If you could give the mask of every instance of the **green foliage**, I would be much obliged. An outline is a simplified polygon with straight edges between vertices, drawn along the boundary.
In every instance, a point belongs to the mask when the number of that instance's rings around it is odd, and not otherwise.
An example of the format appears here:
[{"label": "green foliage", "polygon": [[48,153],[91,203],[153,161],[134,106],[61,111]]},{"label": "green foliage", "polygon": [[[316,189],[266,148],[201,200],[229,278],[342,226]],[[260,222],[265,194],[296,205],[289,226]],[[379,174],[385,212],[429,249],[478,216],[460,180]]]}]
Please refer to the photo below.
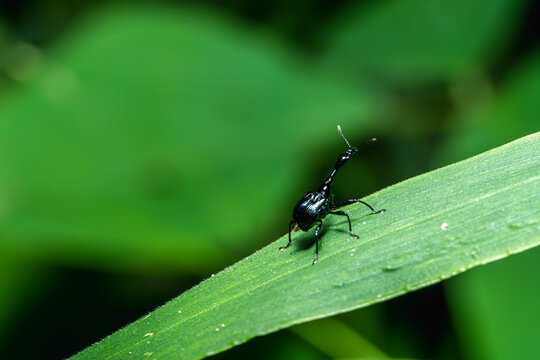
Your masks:
[{"label": "green foliage", "polygon": [[[537,51],[521,63],[519,67],[510,73],[501,86],[500,90],[495,94],[481,94],[478,103],[467,103],[463,112],[456,114],[452,122],[453,134],[441,147],[441,154],[439,154],[439,162],[458,160],[470,155],[486,150],[492,147],[533,132],[538,130],[538,114],[540,114],[540,104],[537,100],[537,96],[540,92],[540,52]],[[471,98],[466,101],[471,102]]]},{"label": "green foliage", "polygon": [[[272,2],[259,9],[259,2],[203,2],[189,0],[180,6],[125,3],[114,6],[84,2],[47,2],[6,7],[0,17],[0,319],[0,347],[5,358],[65,358],[210,274],[244,257],[285,231],[293,202],[328,172],[343,143],[334,130],[339,123],[354,142],[376,135],[381,141],[345,166],[335,186],[336,198],[359,195],[493,148],[538,130],[540,58],[532,30],[538,7],[531,1],[494,0],[435,2],[428,0],[347,2]],[[236,264],[255,276],[245,287],[261,278],[278,294],[269,303],[298,299],[294,314],[285,316],[279,306],[273,307],[274,325],[263,321],[242,332],[245,314],[238,311],[237,323],[227,323],[228,332],[208,332],[213,349],[200,347],[200,353],[226,347],[225,338],[241,342],[254,335],[304,320],[300,313],[304,305],[321,317],[346,305],[357,306],[368,297],[357,284],[342,279],[368,278],[371,289],[386,286],[386,298],[398,293],[390,285],[414,288],[416,279],[435,279],[447,259],[450,273],[504,253],[499,242],[538,237],[538,187],[534,179],[523,187],[481,197],[513,179],[495,177],[497,171],[518,181],[526,176],[492,167],[478,181],[485,184],[477,197],[469,187],[471,168],[449,186],[450,180],[424,181],[401,198],[401,184],[374,197],[390,211],[378,217],[366,215],[365,208],[352,207],[361,241],[348,240],[343,219],[330,219],[322,243],[320,264],[310,268],[312,234],[295,234],[296,242],[287,253],[275,254],[276,243],[259,256],[267,265]],[[359,356],[437,358],[535,358],[539,348],[536,335],[539,310],[535,303],[540,286],[530,279],[540,261],[540,251],[534,250],[491,266],[478,268],[442,284],[449,290],[444,299],[441,285],[357,311],[304,323],[256,340],[221,355],[236,359],[252,351],[272,359],[355,358]],[[153,336],[136,333],[151,347],[183,340],[159,329],[152,317],[127,328],[152,327]],[[455,216],[453,197],[467,206],[472,199],[480,199],[466,218]],[[484,244],[484,237],[502,229],[511,237]],[[233,277],[224,273],[186,293],[188,297],[217,280]],[[459,251],[481,242],[469,259]],[[297,279],[302,287],[281,288]],[[372,269],[385,281],[365,274]],[[70,332],[59,344],[57,334]],[[430,324],[420,317],[435,315]],[[178,328],[193,329],[183,322]],[[438,230],[447,221],[448,230]]]},{"label": "green foliage", "polygon": [[411,1],[392,1],[376,2],[369,9],[363,4],[347,10],[347,15],[340,19],[328,41],[328,57],[351,73],[372,72],[384,77],[392,76],[409,80],[447,80],[458,74],[478,67],[492,57],[495,50],[501,51],[501,43],[508,39],[515,16],[523,7],[524,1],[500,0],[495,1],[485,0],[474,1],[462,0],[443,2],[435,2],[428,0],[415,0]]},{"label": "green foliage", "polygon": [[[535,277],[540,271],[540,248],[535,248],[517,257],[512,257],[507,260],[471,272],[462,277],[453,280],[448,283],[448,289],[449,299],[460,337],[463,342],[466,353],[469,358],[501,360],[510,358],[533,359],[538,355],[538,338],[534,335],[540,333],[540,325],[536,316],[532,315],[537,311],[540,289],[534,285]],[[524,332],[531,336],[523,336]]]},{"label": "green foliage", "polygon": [[9,261],[2,257],[0,267],[0,317],[3,321],[0,322],[0,332],[8,332],[9,328],[8,324],[12,321],[18,321],[16,313],[13,313],[13,309],[17,309],[20,303],[24,302],[26,297],[33,295],[35,288],[41,279],[40,274],[33,268]]},{"label": "green foliage", "polygon": [[[320,74],[269,37],[255,36],[223,19],[193,11],[171,12],[162,9],[134,8],[108,11],[87,21],[51,52],[40,73],[29,85],[3,100],[0,112],[0,200],[5,199],[9,211],[0,218],[0,250],[39,260],[117,269],[185,271],[205,275],[211,266],[224,266],[235,258],[230,254],[243,250],[246,236],[259,230],[261,212],[282,205],[294,180],[290,174],[306,165],[291,157],[290,153],[301,153],[313,138],[319,138],[340,123],[352,131],[367,126],[368,103],[359,91],[336,83]],[[277,218],[270,212],[264,221],[271,222]]]},{"label": "green foliage", "polygon": [[[292,327],[291,331],[331,358],[336,359],[348,358],[352,356],[364,356],[362,357],[375,356],[381,358],[388,358],[383,352],[368,341],[357,332],[335,317],[331,317],[305,323]],[[325,334],[324,339],[321,338],[321,334]]]},{"label": "green foliage", "polygon": [[127,358],[131,355],[164,358],[197,358],[224,350],[252,338],[295,324],[367,306],[437,282],[477,266],[535,246],[539,243],[540,215],[540,160],[537,155],[540,151],[540,133],[536,133],[456,164],[407,180],[365,198],[377,207],[389,209],[385,214],[371,215],[362,205],[348,207],[348,211],[354,220],[355,231],[361,236],[360,240],[352,240],[344,229],[345,223],[340,219],[328,219],[318,262],[315,266],[311,265],[313,249],[309,247],[312,234],[295,234],[294,246],[281,253],[276,249],[286,241],[286,236],[210,278],[150,314],[76,355],[73,359],[114,358]]}]

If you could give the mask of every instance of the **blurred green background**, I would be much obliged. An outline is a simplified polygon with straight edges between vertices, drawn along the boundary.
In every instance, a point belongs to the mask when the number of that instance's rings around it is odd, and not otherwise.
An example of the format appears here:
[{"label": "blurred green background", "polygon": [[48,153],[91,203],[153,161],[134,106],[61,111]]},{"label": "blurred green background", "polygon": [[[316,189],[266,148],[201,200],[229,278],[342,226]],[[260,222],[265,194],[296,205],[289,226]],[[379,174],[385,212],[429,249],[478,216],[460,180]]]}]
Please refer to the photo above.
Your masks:
[{"label": "blurred green background", "polygon": [[[72,355],[285,233],[295,201],[325,178],[345,145],[335,129],[338,123],[354,145],[374,136],[380,140],[347,165],[334,183],[337,200],[362,196],[404,179],[466,158],[540,129],[540,3],[522,0],[296,1],[95,1],[47,1],[3,1],[0,6],[0,344],[4,358],[58,359]],[[219,354],[215,358],[310,359],[363,356],[361,347],[342,346],[335,325],[363,338],[391,357],[454,359],[534,359],[540,352],[539,284],[531,275],[540,271],[540,250],[532,250],[400,298],[335,317],[331,325],[322,321],[315,327],[280,331]]]}]

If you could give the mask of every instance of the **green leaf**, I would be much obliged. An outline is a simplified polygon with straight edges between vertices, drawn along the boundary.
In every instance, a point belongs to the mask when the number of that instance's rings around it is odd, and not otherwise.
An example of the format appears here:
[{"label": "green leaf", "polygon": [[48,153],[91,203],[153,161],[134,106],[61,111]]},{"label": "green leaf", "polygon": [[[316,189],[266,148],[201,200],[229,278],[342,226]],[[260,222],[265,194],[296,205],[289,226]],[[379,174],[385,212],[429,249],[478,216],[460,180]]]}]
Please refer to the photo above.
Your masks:
[{"label": "green leaf", "polygon": [[365,199],[374,206],[388,209],[384,214],[370,214],[361,204],[345,208],[354,220],[354,231],[361,236],[359,241],[349,237],[343,219],[329,216],[325,221],[326,232],[322,237],[318,264],[313,265],[312,233],[294,233],[293,246],[281,253],[277,248],[286,243],[286,236],[210,278],[146,316],[78,354],[75,359],[101,359],[137,357],[176,358],[198,358],[224,350],[254,337],[296,324],[367,306],[437,282],[473,267],[508,256],[539,244],[540,216],[540,133],[536,133],[472,158],[405,181],[378,192]]},{"label": "green leaf", "polygon": [[[481,101],[470,109],[458,114],[451,120],[452,126],[452,134],[444,143],[438,157],[440,162],[466,157],[502,144],[535,131],[538,129],[538,114],[540,114],[540,103],[537,96],[540,92],[540,51],[537,51],[520,63],[508,76],[494,95],[485,101]],[[475,97],[470,94],[465,94],[470,99]]]},{"label": "green leaf", "polygon": [[53,49],[45,49],[43,65],[35,79],[3,100],[0,112],[0,203],[0,250],[43,261],[57,260],[78,265],[140,271],[181,270],[206,274],[209,267],[224,266],[232,261],[234,253],[245,251],[247,239],[255,249],[261,245],[252,241],[251,235],[272,224],[297,177],[292,174],[308,164],[289,154],[306,152],[315,139],[323,138],[340,123],[352,131],[360,129],[368,123],[365,96],[326,77],[276,40],[223,17],[175,7],[129,6],[103,9],[80,24]]},{"label": "green leaf", "polygon": [[382,351],[372,344],[356,331],[343,322],[334,317],[332,318],[327,318],[302,324],[295,326],[290,329],[294,333],[332,359],[339,359],[350,358],[355,356],[389,358]]},{"label": "green leaf", "polygon": [[[536,248],[518,257],[512,257],[505,261],[473,271],[448,283],[449,302],[455,321],[455,326],[467,358],[499,360],[508,359],[535,359],[540,352],[540,344],[536,334],[540,334],[538,300],[540,296],[540,286],[534,278],[540,271],[540,248]],[[522,334],[535,334],[530,336],[526,336]]]},{"label": "green leaf", "polygon": [[461,0],[447,1],[414,0],[410,1],[380,1],[368,8],[363,3],[345,11],[348,13],[337,21],[336,28],[329,37],[327,53],[329,58],[352,73],[365,72],[373,72],[379,75],[401,77],[416,80],[420,78],[447,79],[461,72],[484,65],[492,59],[496,51],[502,49],[525,2],[508,0],[485,0],[475,1]]}]

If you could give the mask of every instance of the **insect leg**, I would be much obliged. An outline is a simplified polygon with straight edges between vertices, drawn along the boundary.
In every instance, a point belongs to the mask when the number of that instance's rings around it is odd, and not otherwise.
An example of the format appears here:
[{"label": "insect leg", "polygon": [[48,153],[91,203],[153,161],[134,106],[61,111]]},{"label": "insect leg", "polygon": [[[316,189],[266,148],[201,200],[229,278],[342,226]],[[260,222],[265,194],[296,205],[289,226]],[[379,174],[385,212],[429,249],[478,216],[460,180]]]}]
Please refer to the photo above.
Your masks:
[{"label": "insect leg", "polygon": [[365,202],[359,199],[349,199],[340,204],[335,208],[337,208],[352,204],[358,202],[359,202],[367,206],[372,212],[377,213],[382,213],[386,211],[385,209],[378,210],[374,210],[372,206]]},{"label": "insect leg", "polygon": [[319,220],[319,224],[316,229],[315,231],[315,235],[316,249],[315,256],[313,261],[312,264],[314,264],[317,262],[318,250],[318,245],[319,233],[321,229],[322,225],[322,220]]},{"label": "insect leg", "polygon": [[295,222],[296,221],[292,220],[291,221],[289,224],[289,237],[288,242],[286,246],[282,247],[279,248],[280,252],[289,247],[291,243],[291,226],[295,224]]},{"label": "insect leg", "polygon": [[350,234],[353,237],[357,239],[360,237],[352,233],[352,228],[350,219],[347,213],[343,211],[331,211],[328,213],[336,215],[346,216],[348,221]]}]

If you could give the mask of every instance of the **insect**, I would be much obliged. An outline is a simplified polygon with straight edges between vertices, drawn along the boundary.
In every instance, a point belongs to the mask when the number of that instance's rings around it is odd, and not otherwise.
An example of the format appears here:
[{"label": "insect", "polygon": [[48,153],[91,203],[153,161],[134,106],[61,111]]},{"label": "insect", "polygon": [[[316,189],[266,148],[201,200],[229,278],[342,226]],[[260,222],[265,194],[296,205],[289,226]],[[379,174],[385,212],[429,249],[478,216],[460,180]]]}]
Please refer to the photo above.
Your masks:
[{"label": "insect", "polygon": [[[287,245],[279,248],[282,251],[290,246],[291,242],[291,230],[298,230],[309,231],[316,223],[315,236],[316,249],[313,264],[317,263],[318,251],[318,245],[319,235],[323,222],[322,220],[329,214],[343,216],[347,217],[349,228],[349,232],[352,237],[358,239],[359,237],[353,233],[349,215],[344,211],[335,210],[341,207],[359,202],[365,205],[374,213],[382,213],[386,209],[376,210],[367,203],[359,199],[350,199],[345,201],[336,207],[333,202],[333,195],[331,191],[331,185],[338,170],[354,155],[358,152],[358,148],[351,146],[343,134],[340,126],[338,124],[337,129],[349,147],[347,151],[340,155],[330,175],[316,191],[309,192],[296,204],[292,215],[293,219],[289,224],[289,236]],[[371,139],[367,142],[372,142],[377,139]]]}]

